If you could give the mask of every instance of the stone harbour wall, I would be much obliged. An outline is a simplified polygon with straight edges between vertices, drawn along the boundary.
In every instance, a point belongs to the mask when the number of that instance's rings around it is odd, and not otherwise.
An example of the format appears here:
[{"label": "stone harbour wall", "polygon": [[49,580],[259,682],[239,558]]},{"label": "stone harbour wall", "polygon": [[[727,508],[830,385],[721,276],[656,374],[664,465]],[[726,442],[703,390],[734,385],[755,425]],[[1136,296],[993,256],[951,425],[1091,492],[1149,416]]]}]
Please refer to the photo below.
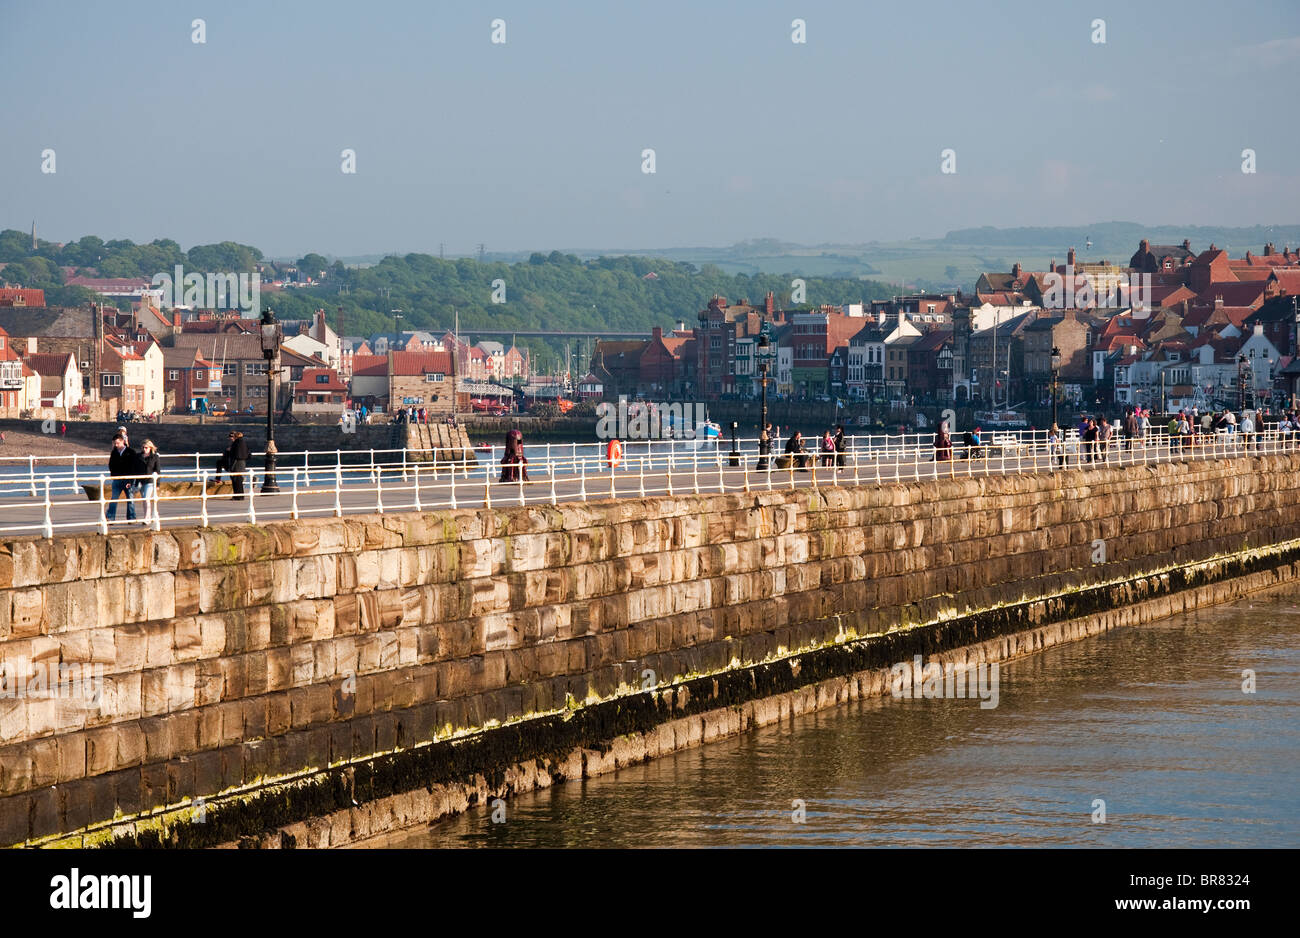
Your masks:
[{"label": "stone harbour wall", "polygon": [[[486,796],[599,772],[757,724],[790,708],[826,705],[877,689],[880,670],[914,655],[973,648],[981,656],[1012,655],[1102,627],[1226,598],[1291,580],[1300,561],[1300,455],[912,483],[448,511],[0,542],[0,844],[335,844],[457,809]],[[100,678],[95,696],[54,690],[59,667]]]}]

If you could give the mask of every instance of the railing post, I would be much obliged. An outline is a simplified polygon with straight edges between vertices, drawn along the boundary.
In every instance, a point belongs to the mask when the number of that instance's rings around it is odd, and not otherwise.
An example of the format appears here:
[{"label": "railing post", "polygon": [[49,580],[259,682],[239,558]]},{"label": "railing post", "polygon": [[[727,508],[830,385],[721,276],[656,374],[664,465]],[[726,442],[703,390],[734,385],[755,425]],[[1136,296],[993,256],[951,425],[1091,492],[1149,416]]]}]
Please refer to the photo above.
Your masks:
[{"label": "railing post", "polygon": [[[453,464],[451,473],[450,498],[450,506],[453,510],[457,507],[456,492],[456,474],[455,467]],[[435,483],[436,481],[436,473],[435,475]]]},{"label": "railing post", "polygon": [[[580,494],[582,502],[586,502],[587,498],[585,483],[585,460],[578,463],[578,467],[580,472]],[[575,455],[576,453],[576,443],[575,445]]]},{"label": "railing post", "polygon": [[292,467],[291,518],[297,521],[300,517],[299,508],[299,472],[298,467]]},{"label": "railing post", "polygon": [[615,484],[615,468],[611,459],[609,466],[610,484],[610,498],[616,498],[617,496]]},{"label": "railing post", "polygon": [[645,466],[646,458],[648,458],[649,448],[647,443],[647,456],[640,459],[638,463],[639,469],[639,494],[642,499],[646,496],[645,485]]},{"label": "railing post", "polygon": [[160,504],[160,487],[159,472],[153,472],[152,486],[150,496],[152,503],[152,531],[160,531],[161,526],[159,510]]},{"label": "railing post", "polygon": [[422,510],[419,485],[420,481],[420,465],[417,461],[412,467],[414,476],[414,510],[418,512]]},{"label": "railing post", "polygon": [[549,448],[550,444],[548,444],[548,469],[550,480],[550,504],[555,505],[558,503],[556,487],[556,468],[554,463],[550,461],[550,452]]},{"label": "railing post", "polygon": [[335,495],[335,502],[334,509],[335,517],[342,517],[341,495],[342,479],[341,463],[336,464],[335,483],[334,491]]},{"label": "railing post", "polygon": [[99,484],[100,506],[99,529],[100,533],[106,535],[108,530],[106,513],[107,503],[107,496],[104,491],[105,477],[102,473],[98,476]]},{"label": "railing post", "polygon": [[255,503],[256,499],[256,494],[253,481],[253,472],[250,468],[247,472],[246,491],[246,496],[248,504],[248,517],[249,523],[256,523]]},{"label": "railing post", "polygon": [[29,471],[30,495],[35,498],[38,494],[38,490],[35,475],[35,455],[29,456]]},{"label": "railing post", "polygon": [[200,463],[201,456],[197,451],[195,454],[195,470],[196,478],[200,478],[202,471]]},{"label": "railing post", "polygon": [[377,502],[376,507],[378,513],[383,514],[384,510],[382,495],[382,470],[376,470],[372,465],[372,475],[375,481],[376,487],[376,494]]},{"label": "railing post", "polygon": [[50,495],[50,477],[47,475],[44,481],[44,522],[43,531],[44,537],[48,539],[53,537],[53,528],[51,512],[52,506]]},{"label": "railing post", "polygon": [[72,458],[73,460],[72,467],[72,490],[74,494],[79,490],[78,476],[78,454],[74,453]]},{"label": "railing post", "polygon": [[491,485],[491,473],[486,471],[485,476],[484,501],[484,507],[490,509],[491,505],[490,487]]},{"label": "railing post", "polygon": [[692,465],[693,487],[693,491],[696,495],[700,494],[698,471],[698,448],[692,448]]}]

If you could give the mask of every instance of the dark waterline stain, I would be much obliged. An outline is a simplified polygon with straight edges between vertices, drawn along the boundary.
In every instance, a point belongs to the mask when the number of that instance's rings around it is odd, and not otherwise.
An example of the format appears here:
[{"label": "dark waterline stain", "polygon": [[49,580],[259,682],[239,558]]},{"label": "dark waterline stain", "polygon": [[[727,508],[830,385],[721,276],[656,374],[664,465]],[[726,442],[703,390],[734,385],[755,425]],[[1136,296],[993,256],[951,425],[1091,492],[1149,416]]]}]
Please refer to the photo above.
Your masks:
[{"label": "dark waterline stain", "polygon": [[[978,700],[869,700],[791,720],[604,776],[517,796],[504,803],[505,823],[493,823],[491,806],[366,844],[399,847],[941,846],[1300,847],[1300,590],[1205,609],[1138,628],[1121,629],[1002,665],[998,708],[981,710]],[[1256,672],[1257,694],[1242,693],[1243,670]],[[1105,800],[1106,823],[1093,823],[1095,799]],[[803,803],[806,819],[795,823],[796,801]]]}]

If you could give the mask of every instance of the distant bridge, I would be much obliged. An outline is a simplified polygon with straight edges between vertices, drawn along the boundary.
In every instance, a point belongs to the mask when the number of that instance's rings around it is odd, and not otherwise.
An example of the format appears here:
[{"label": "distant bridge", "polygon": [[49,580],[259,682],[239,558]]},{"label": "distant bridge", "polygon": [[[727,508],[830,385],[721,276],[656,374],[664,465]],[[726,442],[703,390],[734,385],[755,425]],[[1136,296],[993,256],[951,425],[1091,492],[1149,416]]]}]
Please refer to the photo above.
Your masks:
[{"label": "distant bridge", "polygon": [[460,333],[481,336],[491,335],[519,337],[547,337],[648,338],[650,334],[649,330],[633,331],[537,331],[515,330],[490,330],[466,328],[461,328]]}]

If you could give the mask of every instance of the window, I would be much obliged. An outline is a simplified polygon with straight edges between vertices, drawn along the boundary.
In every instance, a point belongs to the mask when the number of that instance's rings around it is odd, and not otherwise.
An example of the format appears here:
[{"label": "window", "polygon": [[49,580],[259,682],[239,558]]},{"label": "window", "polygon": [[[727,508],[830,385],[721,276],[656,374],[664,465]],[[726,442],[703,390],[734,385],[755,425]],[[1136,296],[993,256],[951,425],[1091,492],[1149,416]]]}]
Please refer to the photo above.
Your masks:
[{"label": "window", "polygon": [[179,370],[171,369],[168,373],[168,379],[171,381],[178,381],[180,377]]},{"label": "window", "polygon": [[259,385],[254,385],[245,389],[245,396],[248,398],[261,398],[266,396],[266,387]]},{"label": "window", "polygon": [[441,383],[444,379],[444,373],[425,373],[425,379],[427,383]]},{"label": "window", "polygon": [[264,360],[260,362],[245,362],[245,376],[250,376],[265,375],[267,372],[267,364]]},{"label": "window", "polygon": [[120,374],[106,373],[101,376],[102,380],[102,386],[107,387],[120,387],[122,383],[122,377]]},{"label": "window", "polygon": [[225,363],[223,366],[223,376],[228,377],[236,376],[238,367],[237,363]]},{"label": "window", "polygon": [[233,385],[222,385],[222,393],[225,397],[232,398],[236,396],[236,387]]},{"label": "window", "polygon": [[329,376],[325,374],[318,374],[316,377],[316,383],[321,384],[328,385],[330,381]]},{"label": "window", "polygon": [[205,370],[201,369],[195,370],[195,380],[198,382],[204,382],[206,379]]}]

